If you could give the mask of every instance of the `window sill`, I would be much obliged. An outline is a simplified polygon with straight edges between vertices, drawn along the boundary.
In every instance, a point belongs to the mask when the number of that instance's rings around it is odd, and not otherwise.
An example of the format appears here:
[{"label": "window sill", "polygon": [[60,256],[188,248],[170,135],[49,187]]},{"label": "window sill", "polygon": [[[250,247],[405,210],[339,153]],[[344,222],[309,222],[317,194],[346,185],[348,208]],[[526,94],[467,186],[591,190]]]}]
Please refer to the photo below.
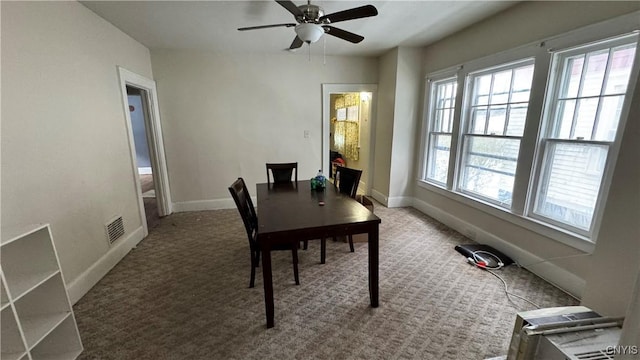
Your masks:
[{"label": "window sill", "polygon": [[416,184],[421,188],[433,192],[470,207],[496,217],[502,220],[531,231],[548,238],[587,253],[593,253],[595,247],[595,243],[585,237],[537,220],[512,213],[505,209],[489,203],[478,200],[457,192],[450,191],[438,186],[419,179]]}]

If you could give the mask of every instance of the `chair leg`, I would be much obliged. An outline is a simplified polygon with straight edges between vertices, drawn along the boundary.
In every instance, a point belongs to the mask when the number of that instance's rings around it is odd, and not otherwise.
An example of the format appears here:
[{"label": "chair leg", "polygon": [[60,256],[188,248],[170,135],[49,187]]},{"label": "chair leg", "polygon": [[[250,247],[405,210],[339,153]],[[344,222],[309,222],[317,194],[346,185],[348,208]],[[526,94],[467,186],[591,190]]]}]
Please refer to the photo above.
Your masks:
[{"label": "chair leg", "polygon": [[326,256],[326,238],[321,238],[321,264],[325,264]]},{"label": "chair leg", "polygon": [[255,275],[256,271],[257,263],[253,249],[251,252],[251,271],[249,288],[253,288],[255,283]]},{"label": "chair leg", "polygon": [[308,240],[304,240],[303,243],[303,249],[306,250],[308,249]]},{"label": "chair leg", "polygon": [[348,237],[350,249],[351,252],[354,252],[353,238],[352,235],[349,235]]},{"label": "chair leg", "polygon": [[298,263],[298,259],[297,248],[298,247],[294,246],[292,248],[293,267],[294,273],[294,277],[296,285],[298,285],[300,284],[299,280]]}]

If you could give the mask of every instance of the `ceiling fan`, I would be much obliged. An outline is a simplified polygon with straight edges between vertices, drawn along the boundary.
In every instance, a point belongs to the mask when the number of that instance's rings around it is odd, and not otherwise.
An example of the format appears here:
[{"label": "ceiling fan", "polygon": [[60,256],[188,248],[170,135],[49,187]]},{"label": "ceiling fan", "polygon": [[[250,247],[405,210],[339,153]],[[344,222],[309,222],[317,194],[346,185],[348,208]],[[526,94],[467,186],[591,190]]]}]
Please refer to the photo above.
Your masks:
[{"label": "ceiling fan", "polygon": [[260,29],[278,27],[295,27],[296,36],[288,49],[293,50],[301,47],[305,42],[309,44],[316,42],[325,33],[353,43],[358,43],[362,41],[364,37],[348,31],[334,27],[330,25],[337,22],[375,16],[378,14],[377,9],[372,5],[367,5],[337,12],[326,15],[321,7],[311,4],[309,0],[306,5],[297,6],[291,0],[276,0],[277,3],[293,14],[297,23],[286,23],[237,28],[241,31]]}]

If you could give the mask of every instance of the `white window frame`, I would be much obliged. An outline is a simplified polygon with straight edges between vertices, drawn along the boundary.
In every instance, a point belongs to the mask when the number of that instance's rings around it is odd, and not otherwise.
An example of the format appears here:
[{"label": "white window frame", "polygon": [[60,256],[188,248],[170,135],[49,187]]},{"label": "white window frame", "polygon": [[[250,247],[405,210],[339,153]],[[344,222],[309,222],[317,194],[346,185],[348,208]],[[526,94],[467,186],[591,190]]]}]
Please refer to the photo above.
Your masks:
[{"label": "white window frame", "polygon": [[[563,49],[556,51],[563,55],[553,61],[548,84],[545,92],[547,100],[544,107],[544,116],[538,142],[535,167],[532,177],[525,216],[554,226],[568,232],[577,234],[591,242],[595,243],[595,237],[598,233],[611,179],[613,174],[623,131],[628,115],[631,99],[630,95],[635,87],[640,65],[640,38],[637,31],[629,33],[623,33],[616,36],[584,42],[565,45]],[[555,115],[562,78],[563,64],[565,59],[574,55],[593,51],[599,49],[619,46],[633,41],[637,42],[634,63],[630,75],[615,138],[613,141],[607,141],[577,138],[573,139],[560,138],[554,137]],[[587,230],[564,223],[535,212],[539,200],[541,187],[548,169],[547,163],[550,143],[559,144],[581,144],[607,147],[607,158],[604,168],[589,230]],[[603,95],[599,93],[598,98]]]},{"label": "white window frame", "polygon": [[[485,202],[502,209],[511,210],[512,206],[506,206],[499,201],[474,192],[466,189],[461,186],[465,172],[463,168],[466,161],[467,154],[466,150],[466,139],[477,138],[482,137],[486,138],[507,139],[519,140],[521,147],[524,134],[521,136],[489,134],[477,134],[471,131],[471,116],[473,92],[473,83],[472,78],[477,78],[481,76],[528,65],[532,65],[535,72],[535,57],[528,56],[524,58],[499,64],[471,72],[468,72],[465,79],[462,115],[458,140],[459,144],[459,154],[457,162],[457,169],[455,179],[455,191],[468,197],[477,200]],[[529,120],[529,110],[527,110],[525,122],[525,129]],[[516,190],[516,184],[515,179],[518,174],[514,174],[514,186],[512,190],[512,195]],[[520,163],[520,150],[516,162],[516,173],[517,168]],[[531,94],[527,105],[528,108],[531,101]],[[533,80],[532,78],[531,91],[533,90]],[[506,105],[511,105],[509,101]],[[511,202],[513,205],[513,196]]]},{"label": "white window frame", "polygon": [[[454,132],[457,128],[456,124],[459,122],[459,106],[460,88],[457,73],[457,69],[449,69],[437,73],[431,74],[425,79],[425,115],[423,119],[422,144],[420,180],[431,184],[441,188],[450,188],[447,184],[451,182],[452,176],[452,159],[455,159]],[[435,119],[435,110],[434,103],[436,95],[435,91],[438,84],[445,82],[456,81],[457,85],[451,120],[451,132],[448,133],[432,131]],[[428,177],[430,156],[432,146],[431,141],[433,133],[444,134],[450,134],[451,140],[449,154],[449,162],[447,178],[447,182],[444,183]]]},{"label": "white window frame", "polygon": [[[530,193],[532,188],[537,188],[537,171],[542,160],[540,156],[542,144],[540,140],[546,130],[542,123],[543,114],[546,110],[545,97],[548,79],[551,69],[551,56],[555,49],[566,49],[617,37],[634,32],[638,32],[638,18],[640,10],[632,13],[581,28],[573,31],[518,47],[449,68],[449,76],[456,73],[458,80],[458,89],[454,120],[454,134],[452,138],[448,182],[446,188],[424,180],[426,168],[427,132],[429,104],[429,83],[425,81],[423,109],[422,139],[417,182],[418,187],[440,195],[561,243],[589,253],[594,250],[616,160],[618,156],[622,134],[628,119],[632,91],[640,91],[638,79],[640,64],[640,51],[636,50],[636,56],[619,122],[615,141],[610,148],[601,188],[601,195],[594,217],[593,231],[589,234],[581,234],[531,216],[529,210],[532,206]],[[524,135],[520,146],[519,162],[517,166],[511,210],[476,198],[472,198],[455,190],[459,163],[458,155],[461,147],[460,134],[463,99],[466,95],[464,80],[469,73],[501,64],[535,56],[534,77],[530,97]],[[446,71],[428,74],[427,79],[435,79],[437,75]]]}]

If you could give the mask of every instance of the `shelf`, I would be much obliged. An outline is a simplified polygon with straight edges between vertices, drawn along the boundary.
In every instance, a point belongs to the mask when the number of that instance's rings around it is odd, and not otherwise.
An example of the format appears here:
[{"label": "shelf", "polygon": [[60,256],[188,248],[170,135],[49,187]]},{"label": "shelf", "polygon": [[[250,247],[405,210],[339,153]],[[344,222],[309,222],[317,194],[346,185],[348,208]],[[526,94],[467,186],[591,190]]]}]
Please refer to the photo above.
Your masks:
[{"label": "shelf", "polygon": [[26,354],[26,352],[16,353],[7,353],[3,352],[1,353],[0,354],[0,358],[3,360],[17,360],[28,359],[28,357]]},{"label": "shelf", "polygon": [[10,306],[1,311],[0,320],[0,329],[1,334],[0,339],[0,347],[1,351],[0,356],[1,360],[9,359],[13,359],[17,360],[26,354],[26,349],[23,341],[20,332],[13,310]]},{"label": "shelf", "polygon": [[17,227],[3,228],[2,234],[4,234],[0,240],[0,245],[4,246],[5,245],[14,241],[19,241],[35,232],[39,231],[48,227],[48,224],[33,224],[25,226]]},{"label": "shelf", "polygon": [[69,313],[55,313],[57,314],[52,314],[29,318],[22,318],[23,329],[28,346],[32,347],[44,338],[51,330],[57,326],[71,314]]},{"label": "shelf", "polygon": [[15,240],[3,244],[0,253],[0,259],[7,287],[14,300],[19,298],[24,294],[55,273],[59,271],[58,263],[51,239],[48,227],[43,227],[30,233],[19,241]]},{"label": "shelf", "polygon": [[31,290],[47,280],[52,277],[58,274],[58,270],[46,272],[30,274],[26,274],[22,277],[14,280],[12,288],[12,294],[17,294],[14,297],[14,301],[16,301],[27,293]]},{"label": "shelf", "polygon": [[15,306],[18,317],[22,324],[22,328],[28,346],[31,347],[36,344],[51,330],[71,314],[71,309],[67,299],[60,272],[31,291],[15,302]]},{"label": "shelf", "polygon": [[32,358],[35,360],[65,360],[76,359],[82,352],[82,350],[77,350],[75,351],[67,352],[56,354],[47,354],[35,356]]},{"label": "shelf", "polygon": [[0,241],[0,304],[1,314],[0,359],[27,360],[55,359],[66,360],[77,358],[83,349],[79,334],[60,268],[49,225],[41,225],[17,237]]},{"label": "shelf", "polygon": [[10,304],[5,285],[1,275],[0,276],[0,310],[4,309],[6,307]]},{"label": "shelf", "polygon": [[36,346],[31,350],[32,360],[68,360],[77,358],[83,350],[80,342],[78,333],[73,316],[69,316]]}]

